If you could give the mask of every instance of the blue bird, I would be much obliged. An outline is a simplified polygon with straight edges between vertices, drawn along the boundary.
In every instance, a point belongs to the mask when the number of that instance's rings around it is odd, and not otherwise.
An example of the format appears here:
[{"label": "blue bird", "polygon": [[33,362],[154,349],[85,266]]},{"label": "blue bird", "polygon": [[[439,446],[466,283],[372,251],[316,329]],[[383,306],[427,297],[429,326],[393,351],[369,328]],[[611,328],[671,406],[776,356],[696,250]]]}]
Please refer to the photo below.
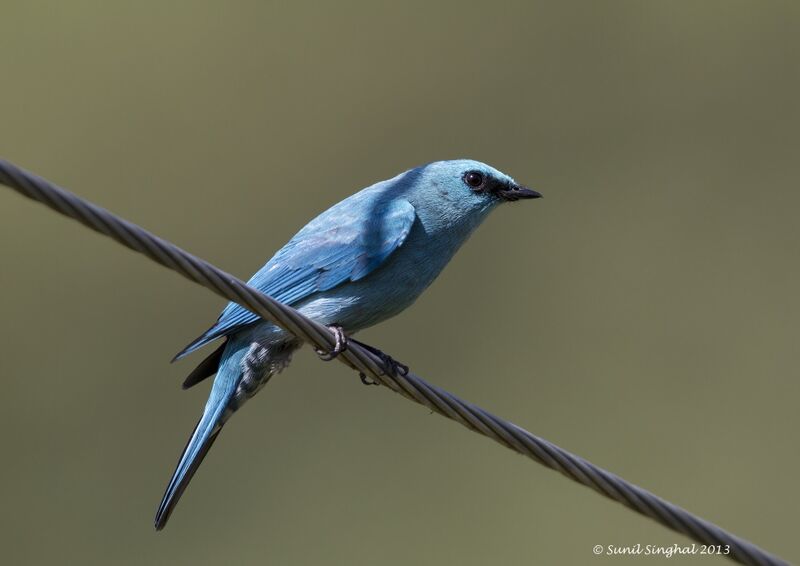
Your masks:
[{"label": "blue bird", "polygon": [[[452,160],[431,163],[370,186],[336,204],[307,224],[247,282],[262,292],[299,310],[304,315],[330,327],[337,336],[336,347],[330,353],[317,352],[325,359],[331,359],[346,347],[347,336],[394,316],[410,306],[434,280],[464,242],[499,203],[540,197],[540,193],[518,185],[512,178],[483,163],[470,160]],[[291,356],[303,343],[277,326],[258,317],[236,303],[228,303],[214,325],[175,356],[176,360],[221,337],[226,340],[185,379],[184,389],[216,374],[206,406],[181,456],[155,517],[156,530],[164,527],[177,502],[227,420],[271,378],[289,365]],[[400,371],[408,369],[385,356]]]}]

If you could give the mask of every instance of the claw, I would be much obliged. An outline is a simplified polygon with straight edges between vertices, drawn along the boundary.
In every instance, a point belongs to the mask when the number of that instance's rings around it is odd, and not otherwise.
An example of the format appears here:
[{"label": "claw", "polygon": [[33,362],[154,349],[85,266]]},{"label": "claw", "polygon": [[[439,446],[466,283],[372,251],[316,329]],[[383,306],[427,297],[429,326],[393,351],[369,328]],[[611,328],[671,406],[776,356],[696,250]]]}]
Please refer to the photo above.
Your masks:
[{"label": "claw", "polygon": [[336,358],[338,355],[347,350],[348,344],[348,339],[342,327],[339,325],[334,324],[327,327],[335,334],[335,344],[333,350],[327,351],[315,348],[315,351],[320,358],[324,361],[330,361]]},{"label": "claw", "polygon": [[359,373],[360,381],[361,379],[362,384],[367,385],[380,385],[380,383],[376,381],[370,379],[363,373]]},{"label": "claw", "polygon": [[[355,343],[376,355],[376,356],[380,358],[386,371],[386,374],[392,377],[404,376],[408,374],[409,370],[408,366],[397,361],[387,354],[376,348],[356,340],[351,341]],[[367,384],[379,384],[373,381],[368,381],[368,378],[364,374],[360,374],[362,383]]]},{"label": "claw", "polygon": [[381,353],[382,355],[379,354],[387,370],[388,375],[392,377],[404,376],[408,374],[409,370],[408,366],[399,362],[395,360],[390,356],[382,352]]}]

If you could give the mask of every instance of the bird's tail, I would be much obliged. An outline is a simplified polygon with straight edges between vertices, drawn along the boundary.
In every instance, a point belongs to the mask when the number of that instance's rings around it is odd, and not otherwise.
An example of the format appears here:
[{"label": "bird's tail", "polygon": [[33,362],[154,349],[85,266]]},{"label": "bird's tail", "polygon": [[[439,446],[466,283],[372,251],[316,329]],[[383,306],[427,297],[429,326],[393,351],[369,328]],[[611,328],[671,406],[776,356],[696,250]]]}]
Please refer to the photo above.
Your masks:
[{"label": "bird's tail", "polygon": [[220,432],[224,423],[223,418],[227,404],[221,404],[216,410],[206,411],[197,424],[182,454],[157,511],[155,522],[156,530],[162,530],[190,481]]},{"label": "bird's tail", "polygon": [[157,511],[155,522],[156,529],[161,530],[165,525],[178,501],[227,420],[235,410],[233,398],[242,377],[241,364],[244,352],[241,346],[236,344],[229,344],[219,357],[220,361],[216,377],[202,416],[196,426],[182,454]]},{"label": "bird's tail", "polygon": [[297,341],[286,340],[282,331],[276,327],[269,327],[263,330],[256,341],[250,334],[231,339],[221,348],[206,359],[187,380],[188,386],[197,381],[193,377],[209,375],[214,372],[214,365],[218,363],[214,382],[202,416],[195,428],[182,454],[157,511],[155,522],[156,529],[161,530],[165,525],[178,501],[227,420],[275,374],[288,365],[293,351],[301,344]]}]

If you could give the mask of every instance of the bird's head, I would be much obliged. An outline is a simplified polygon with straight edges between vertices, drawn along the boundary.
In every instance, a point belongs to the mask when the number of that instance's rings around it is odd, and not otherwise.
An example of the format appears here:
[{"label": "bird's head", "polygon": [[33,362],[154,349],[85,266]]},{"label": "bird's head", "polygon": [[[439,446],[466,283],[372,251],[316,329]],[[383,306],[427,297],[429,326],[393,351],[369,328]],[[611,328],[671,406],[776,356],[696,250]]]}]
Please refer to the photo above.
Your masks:
[{"label": "bird's head", "polygon": [[474,160],[460,159],[435,162],[407,173],[420,175],[414,184],[417,188],[417,198],[424,199],[427,206],[431,206],[446,214],[453,213],[458,214],[486,212],[499,204],[526,199],[540,198],[542,194],[520,185],[509,176],[486,164]]}]

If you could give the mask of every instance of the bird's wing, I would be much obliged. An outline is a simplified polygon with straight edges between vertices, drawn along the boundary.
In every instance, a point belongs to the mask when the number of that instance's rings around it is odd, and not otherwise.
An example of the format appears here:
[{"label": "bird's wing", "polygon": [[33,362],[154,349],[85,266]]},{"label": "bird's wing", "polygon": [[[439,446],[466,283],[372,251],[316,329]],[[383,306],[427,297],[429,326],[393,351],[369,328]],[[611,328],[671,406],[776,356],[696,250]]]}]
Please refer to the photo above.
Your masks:
[{"label": "bird's wing", "polygon": [[[326,291],[348,281],[358,281],[380,266],[405,240],[415,219],[415,210],[407,200],[396,198],[384,203],[374,203],[368,215],[363,214],[363,207],[350,208],[338,205],[328,210],[310,223],[291,240],[258,272],[248,281],[249,285],[285,304],[292,305],[317,292]],[[176,355],[176,360],[221,336],[227,335],[246,325],[256,321],[259,317],[238,304],[231,302],[225,308],[217,321],[211,328]]]}]

